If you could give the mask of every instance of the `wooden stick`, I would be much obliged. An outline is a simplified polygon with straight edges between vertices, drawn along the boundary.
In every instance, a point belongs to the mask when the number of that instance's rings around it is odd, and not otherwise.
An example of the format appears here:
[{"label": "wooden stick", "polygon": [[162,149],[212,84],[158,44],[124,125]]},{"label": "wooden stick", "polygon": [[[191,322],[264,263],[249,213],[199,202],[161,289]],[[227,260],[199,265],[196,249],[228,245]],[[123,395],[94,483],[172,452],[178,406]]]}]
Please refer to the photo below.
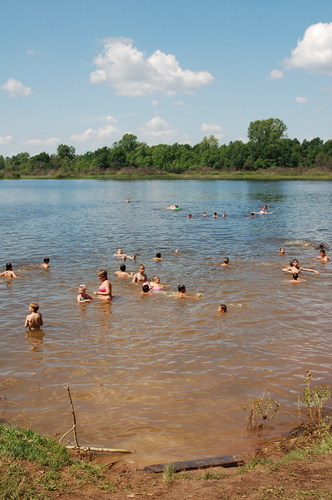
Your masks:
[{"label": "wooden stick", "polygon": [[135,450],[121,449],[106,448],[91,446],[75,446],[69,445],[65,447],[68,449],[76,450],[75,449],[86,451],[96,451],[100,452],[125,453],[135,453]]},{"label": "wooden stick", "polygon": [[68,392],[69,400],[70,398],[71,409],[73,417],[73,426],[71,430],[73,430],[74,436],[75,444],[77,448],[80,448],[80,446],[78,442],[76,428],[76,417],[72,400],[69,386],[65,386]]},{"label": "wooden stick", "polygon": [[[240,458],[232,456],[224,456],[220,457],[192,460],[188,461],[174,462],[172,464],[174,468],[175,472],[183,471],[188,470],[201,469],[218,466],[225,467],[235,467],[240,465],[244,465],[244,461]],[[167,464],[158,464],[144,467],[144,471],[159,473],[164,471]]]}]

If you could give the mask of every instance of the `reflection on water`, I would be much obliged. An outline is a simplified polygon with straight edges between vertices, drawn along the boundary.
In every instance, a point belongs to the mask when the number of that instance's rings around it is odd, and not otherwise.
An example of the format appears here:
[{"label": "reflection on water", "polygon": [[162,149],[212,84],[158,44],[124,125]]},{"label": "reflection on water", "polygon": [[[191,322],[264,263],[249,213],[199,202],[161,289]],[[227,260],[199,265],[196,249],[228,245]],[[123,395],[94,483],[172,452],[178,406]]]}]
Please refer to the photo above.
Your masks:
[{"label": "reflection on water", "polygon": [[[65,386],[70,386],[78,420],[80,442],[93,445],[136,449],[135,461],[139,464],[236,453],[254,445],[255,436],[248,435],[242,405],[266,391],[288,412],[266,427],[265,436],[283,432],[296,422],[297,395],[302,393],[305,369],[311,368],[316,383],[322,385],[330,383],[330,310],[329,305],[331,266],[313,260],[318,253],[315,247],[322,241],[331,246],[331,182],[165,181],[27,181],[0,181],[2,245],[2,266],[10,260],[21,280],[0,280],[1,344],[1,394],[16,403],[6,407],[5,417],[49,434],[62,434],[72,426]],[[118,248],[138,256],[136,262],[126,260],[127,270],[136,272],[139,263],[144,263],[149,279],[157,275],[170,286],[164,292],[141,298],[139,286],[113,275],[121,263],[113,255]],[[90,295],[99,285],[97,271],[104,268],[108,270],[116,297],[112,304],[95,300],[90,304],[76,304],[77,287],[84,282]],[[281,271],[296,256],[302,266],[320,269],[321,275],[301,275],[307,280],[294,286]],[[25,332],[23,326],[30,302],[39,302],[44,321],[43,332]],[[178,284],[186,284],[188,294],[203,293],[200,299],[177,300],[174,296]],[[252,211],[258,211],[266,202],[273,214],[253,218],[245,217]],[[162,209],[172,203],[178,203],[183,210],[175,212]],[[50,257],[50,270],[39,269],[44,257]],[[227,303],[227,315],[217,313],[218,303]],[[226,268],[217,266],[228,255],[231,265]],[[211,218],[214,211],[228,214],[227,218]],[[165,259],[157,263],[152,259],[159,250]],[[287,256],[277,255],[280,247],[285,247]],[[203,210],[211,217],[202,218]]]}]

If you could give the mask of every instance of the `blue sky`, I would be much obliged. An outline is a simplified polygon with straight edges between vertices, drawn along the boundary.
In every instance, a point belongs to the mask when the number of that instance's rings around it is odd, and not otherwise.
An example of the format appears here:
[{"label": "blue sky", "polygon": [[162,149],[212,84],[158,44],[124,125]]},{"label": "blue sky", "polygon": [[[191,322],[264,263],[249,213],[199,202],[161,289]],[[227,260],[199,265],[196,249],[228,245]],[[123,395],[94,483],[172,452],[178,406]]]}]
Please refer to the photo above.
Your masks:
[{"label": "blue sky", "polygon": [[58,144],[73,145],[79,154],[112,144],[126,133],[132,133],[148,144],[198,143],[206,136],[215,135],[221,144],[239,139],[246,140],[249,122],[274,117],[285,121],[289,138],[308,139],[319,137],[325,141],[332,138],[332,0],[146,0],[14,0],[2,2],[0,40],[0,154],[8,157],[24,151],[34,155],[44,151],[55,154]]}]

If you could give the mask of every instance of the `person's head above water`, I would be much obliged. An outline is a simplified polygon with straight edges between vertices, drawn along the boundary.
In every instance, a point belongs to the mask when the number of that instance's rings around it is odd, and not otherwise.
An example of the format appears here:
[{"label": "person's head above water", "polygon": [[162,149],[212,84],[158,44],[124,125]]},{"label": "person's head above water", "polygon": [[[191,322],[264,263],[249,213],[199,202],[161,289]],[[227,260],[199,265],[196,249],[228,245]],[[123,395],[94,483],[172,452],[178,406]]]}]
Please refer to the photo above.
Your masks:
[{"label": "person's head above water", "polygon": [[186,291],[186,289],[185,285],[178,285],[178,292],[183,293],[187,292]]},{"label": "person's head above water", "polygon": [[103,279],[107,280],[107,271],[105,270],[100,270],[98,273],[98,277],[101,279]]},{"label": "person's head above water", "polygon": [[159,252],[156,253],[156,258],[161,258],[161,253]]},{"label": "person's head above water", "polygon": [[127,265],[123,264],[121,265],[120,266],[120,271],[125,272],[126,270],[126,266]]},{"label": "person's head above water", "polygon": [[50,259],[48,258],[44,258],[44,263],[47,264],[49,263]]},{"label": "person's head above water", "polygon": [[144,293],[148,293],[150,291],[150,287],[149,284],[143,284],[142,287],[142,292]]},{"label": "person's head above water", "polygon": [[224,304],[220,304],[218,307],[218,312],[225,313],[227,312],[227,306]]},{"label": "person's head above water", "polygon": [[224,258],[224,263],[227,264],[229,263],[229,258],[227,257]]},{"label": "person's head above water", "polygon": [[6,263],[6,270],[12,270],[12,263]]}]

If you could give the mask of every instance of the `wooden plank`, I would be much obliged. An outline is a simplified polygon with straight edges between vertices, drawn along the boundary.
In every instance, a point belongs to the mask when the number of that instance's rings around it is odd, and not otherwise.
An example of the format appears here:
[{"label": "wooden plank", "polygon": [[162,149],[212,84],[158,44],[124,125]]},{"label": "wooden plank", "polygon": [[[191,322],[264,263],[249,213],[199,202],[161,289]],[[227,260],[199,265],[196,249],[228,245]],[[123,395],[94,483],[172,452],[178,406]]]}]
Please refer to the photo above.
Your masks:
[{"label": "wooden plank", "polygon": [[[202,459],[198,459],[187,461],[171,462],[174,468],[175,472],[183,471],[188,470],[201,469],[220,466],[223,467],[234,467],[244,465],[244,461],[242,459],[232,456],[224,456],[220,457],[208,458]],[[145,471],[159,473],[164,471],[165,467],[169,466],[169,464],[155,464],[157,465],[146,466],[144,469]]]}]

